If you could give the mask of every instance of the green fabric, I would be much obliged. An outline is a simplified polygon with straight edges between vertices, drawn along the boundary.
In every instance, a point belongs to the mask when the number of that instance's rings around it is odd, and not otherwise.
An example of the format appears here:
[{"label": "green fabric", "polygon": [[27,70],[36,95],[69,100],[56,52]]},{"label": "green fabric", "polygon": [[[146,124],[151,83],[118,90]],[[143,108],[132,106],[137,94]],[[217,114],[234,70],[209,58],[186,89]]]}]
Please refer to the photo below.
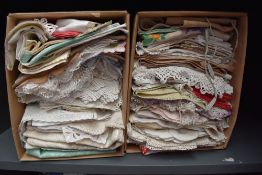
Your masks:
[{"label": "green fabric", "polygon": [[169,33],[175,32],[179,29],[177,28],[167,28],[165,29],[156,29],[148,31],[138,33],[141,35],[142,35],[142,42],[144,47],[146,47],[158,41],[164,40],[169,38],[168,37]]},{"label": "green fabric", "polygon": [[22,63],[26,63],[29,62],[33,55],[32,52],[25,50],[23,50],[21,54],[20,62]]},{"label": "green fabric", "polygon": [[[35,55],[31,55],[30,59],[28,53],[25,53],[27,54],[21,56],[21,60],[20,60],[22,65],[27,66],[34,64],[42,60],[44,60],[49,57],[51,53],[59,49],[61,49],[67,46],[72,45],[76,43],[80,42],[88,38],[89,37],[93,36],[94,34],[99,33],[97,32],[104,29],[102,28],[99,29],[86,34],[82,35],[81,36],[70,39],[68,39],[63,42],[52,45],[41,51],[41,52],[34,56]],[[112,23],[112,21],[110,21],[109,24],[110,26]]]},{"label": "green fabric", "polygon": [[167,34],[143,34],[142,37],[142,42],[144,47],[148,46],[152,44],[157,41],[164,40],[166,35]]},{"label": "green fabric", "polygon": [[35,148],[37,149],[27,149],[26,152],[29,155],[39,158],[58,158],[71,157],[84,156],[93,155],[104,154],[113,153],[116,151],[114,150],[99,150],[95,151],[95,150],[90,151],[76,150],[51,150],[39,148]]},{"label": "green fabric", "polygon": [[37,54],[46,48],[50,47],[49,46],[63,42],[65,41],[63,40],[54,40],[48,41],[44,43],[42,43],[39,41],[31,40],[30,42],[33,43],[33,42],[38,44],[35,44],[32,48],[32,43],[30,46],[29,40],[28,42],[27,40],[28,44],[24,49],[19,57],[19,59],[22,63],[26,63],[29,62],[32,57],[32,56]]}]

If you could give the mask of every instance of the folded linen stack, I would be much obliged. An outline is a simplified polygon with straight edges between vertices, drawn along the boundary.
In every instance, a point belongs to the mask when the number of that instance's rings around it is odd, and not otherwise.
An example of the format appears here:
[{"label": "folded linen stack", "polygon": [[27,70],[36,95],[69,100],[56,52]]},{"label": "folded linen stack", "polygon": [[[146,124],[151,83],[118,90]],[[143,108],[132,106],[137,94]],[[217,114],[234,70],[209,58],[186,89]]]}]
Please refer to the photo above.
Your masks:
[{"label": "folded linen stack", "polygon": [[128,142],[139,145],[140,149],[143,154],[148,154],[162,151],[183,150],[189,150],[206,147],[212,147],[223,144],[226,139],[224,129],[228,127],[227,118],[231,115],[232,107],[230,102],[232,98],[233,88],[229,83],[232,77],[231,74],[234,68],[234,52],[237,45],[238,32],[236,28],[236,21],[233,19],[209,18],[192,18],[169,17],[165,18],[142,18],[139,23],[138,40],[136,47],[136,53],[137,53],[132,75],[133,81],[132,88],[133,94],[131,98],[131,110],[132,110],[127,128],[129,137]]},{"label": "folded linen stack", "polygon": [[90,21],[74,19],[58,19],[55,24],[48,23],[46,19],[39,20],[30,20],[22,21],[15,26],[8,34],[6,38],[5,44],[6,66],[8,70],[16,69],[15,60],[19,62],[18,69],[20,73],[13,86],[20,102],[27,104],[19,129],[21,141],[28,154],[40,158],[50,158],[69,157],[109,153],[115,152],[117,148],[123,144],[124,140],[124,127],[121,109],[121,101],[122,74],[126,41],[126,25],[112,22],[100,23]]}]

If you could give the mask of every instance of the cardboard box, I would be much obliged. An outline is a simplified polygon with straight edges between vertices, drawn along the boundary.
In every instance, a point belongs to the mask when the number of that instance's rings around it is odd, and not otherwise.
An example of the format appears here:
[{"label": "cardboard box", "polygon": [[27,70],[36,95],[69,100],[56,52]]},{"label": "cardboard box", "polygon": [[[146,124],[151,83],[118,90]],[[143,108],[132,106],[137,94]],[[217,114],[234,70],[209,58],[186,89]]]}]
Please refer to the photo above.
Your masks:
[{"label": "cardboard box", "polygon": [[[210,17],[227,18],[233,18],[237,20],[237,26],[239,33],[238,46],[236,50],[235,58],[237,62],[234,71],[232,75],[233,77],[230,83],[233,86],[234,90],[232,102],[233,109],[232,114],[229,118],[229,125],[231,126],[224,131],[227,138],[225,143],[219,146],[214,147],[202,148],[198,150],[218,149],[222,149],[226,148],[228,144],[234,127],[237,119],[238,111],[240,100],[242,84],[244,70],[246,50],[247,40],[248,26],[248,22],[247,13],[219,12],[192,11],[148,11],[146,12],[138,12],[135,18],[134,25],[132,42],[132,46],[130,62],[129,86],[128,93],[129,94],[128,98],[129,100],[127,112],[127,118],[130,114],[130,100],[131,96],[132,76],[133,67],[135,59],[136,42],[139,20],[144,17],[148,17],[152,18],[159,17],[178,17],[183,19],[185,17],[207,17],[212,18]],[[129,153],[140,152],[137,145],[128,144],[126,147],[126,152]],[[128,117],[127,120],[128,123]]]},{"label": "cardboard box", "polygon": [[[129,14],[125,11],[77,11],[75,12],[52,12],[30,13],[12,13],[7,16],[7,22],[6,33],[8,33],[19,21],[27,19],[44,18],[51,22],[57,19],[68,18],[82,19],[89,20],[97,22],[105,22],[111,20],[121,23],[127,23],[127,29],[129,32]],[[32,161],[41,160],[34,157],[30,156],[26,154],[24,149],[21,144],[18,132],[18,128],[23,115],[25,109],[25,105],[18,102],[17,97],[12,87],[17,77],[18,73],[17,67],[12,71],[8,71],[6,68],[6,76],[9,107],[11,123],[12,131],[18,157],[22,161]],[[130,36],[128,31],[127,37],[127,41],[125,57],[125,62],[123,66],[123,75],[122,96],[123,98],[122,111],[124,123],[126,123],[125,118],[126,120],[127,93],[126,89],[128,89],[128,84],[129,62],[129,56]],[[124,152],[124,145],[123,147],[118,148],[116,153],[105,154],[88,156],[82,156],[78,157],[68,158],[52,159],[55,160],[76,159],[91,158],[106,157],[119,156],[123,156]],[[47,158],[43,160],[48,160]]]}]

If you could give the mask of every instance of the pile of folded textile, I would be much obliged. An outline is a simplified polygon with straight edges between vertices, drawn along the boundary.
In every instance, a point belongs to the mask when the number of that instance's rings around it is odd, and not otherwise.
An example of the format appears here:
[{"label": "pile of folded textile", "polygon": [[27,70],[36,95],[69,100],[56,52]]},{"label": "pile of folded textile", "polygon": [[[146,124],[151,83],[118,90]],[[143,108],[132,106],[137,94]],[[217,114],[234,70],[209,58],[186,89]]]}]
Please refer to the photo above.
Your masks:
[{"label": "pile of folded textile", "polygon": [[20,102],[27,104],[25,110],[19,129],[20,138],[27,154],[40,158],[49,158],[70,157],[88,155],[93,155],[116,152],[114,151],[124,143],[124,128],[121,109],[121,98],[122,76],[126,42],[126,24],[114,23],[110,21],[103,23],[99,23],[85,20],[71,19],[57,19],[54,24],[48,23],[46,19],[39,20],[29,20],[19,22],[7,35],[5,43],[6,66],[8,70],[17,69],[17,65],[14,60],[18,60],[18,69],[20,73],[13,86]]},{"label": "pile of folded textile", "polygon": [[228,126],[227,119],[231,115],[232,107],[230,102],[232,98],[233,88],[230,84],[231,74],[234,68],[234,54],[238,39],[238,32],[236,28],[236,22],[234,19],[206,18],[192,18],[169,17],[165,18],[145,18],[141,19],[139,24],[138,39],[136,46],[136,59],[132,74],[133,83],[132,84],[131,110],[132,110],[127,128],[129,137],[128,142],[139,145],[140,149],[143,154],[147,154],[164,151],[183,150],[188,150],[218,146],[224,143],[226,139],[224,131]]}]

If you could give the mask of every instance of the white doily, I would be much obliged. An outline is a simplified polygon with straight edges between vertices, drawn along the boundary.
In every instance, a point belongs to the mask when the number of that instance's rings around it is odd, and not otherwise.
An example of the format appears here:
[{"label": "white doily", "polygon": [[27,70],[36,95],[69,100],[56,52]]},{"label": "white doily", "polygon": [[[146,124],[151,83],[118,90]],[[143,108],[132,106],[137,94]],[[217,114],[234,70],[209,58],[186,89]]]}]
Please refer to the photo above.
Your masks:
[{"label": "white doily", "polygon": [[90,103],[91,102],[98,101],[98,100],[105,104],[112,102],[113,102],[119,98],[120,89],[119,82],[114,80],[112,80],[94,79],[91,84],[90,86],[86,86],[79,92],[73,95],[74,98],[79,98],[86,104]]},{"label": "white doily", "polygon": [[[61,75],[54,77],[49,77],[48,81],[42,84],[28,83],[22,86],[18,86],[15,90],[17,95],[22,103],[28,103],[38,101],[46,101],[55,102],[62,99],[67,97],[74,98],[80,97],[87,102],[89,97],[102,97],[103,102],[112,102],[116,100],[119,95],[120,89],[118,81],[120,81],[122,69],[116,65],[115,65],[113,61],[102,58],[104,57],[99,55],[96,57],[87,59],[78,69],[78,64],[68,67],[65,72]],[[103,77],[103,79],[94,79],[94,77]],[[98,99],[92,99],[89,100],[90,102]],[[78,93],[81,92],[81,95],[77,96]],[[28,98],[28,95],[32,97],[34,98]]]}]

